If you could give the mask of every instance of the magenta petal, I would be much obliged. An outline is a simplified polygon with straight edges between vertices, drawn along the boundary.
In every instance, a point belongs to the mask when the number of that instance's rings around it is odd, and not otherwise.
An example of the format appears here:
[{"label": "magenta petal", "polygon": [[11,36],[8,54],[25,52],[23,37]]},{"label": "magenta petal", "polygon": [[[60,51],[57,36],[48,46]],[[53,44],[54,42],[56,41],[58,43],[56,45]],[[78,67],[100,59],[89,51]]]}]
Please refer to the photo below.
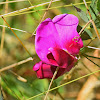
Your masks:
[{"label": "magenta petal", "polygon": [[[63,15],[59,15],[53,18],[55,19],[52,20],[55,25],[56,28],[58,32],[60,38],[60,42],[63,49],[68,50],[69,53],[74,55],[79,53],[80,48],[84,47],[83,46],[83,43],[81,39],[81,38],[78,38],[80,36],[79,35],[76,29],[78,24],[78,18],[75,16],[71,14],[61,14]],[[77,38],[79,39],[75,39],[73,38],[76,38]]]},{"label": "magenta petal", "polygon": [[[54,66],[47,64],[46,64],[41,61],[35,65],[39,64],[37,65],[39,65],[39,69],[37,70],[35,70],[38,78],[42,79],[47,78],[51,79],[52,78],[55,71],[57,67],[58,66]],[[59,68],[58,72],[55,78],[55,79],[64,74],[67,70],[64,68]],[[34,67],[33,65],[33,69],[34,71]]]},{"label": "magenta petal", "polygon": [[[33,70],[36,71],[37,77],[41,79],[46,78],[52,78],[53,74],[52,70],[51,69],[51,65],[46,64],[41,61],[38,63],[34,66],[33,65]],[[38,65],[39,67],[38,66],[39,69],[38,70],[34,70],[34,67]]]},{"label": "magenta petal", "polygon": [[[61,68],[67,68],[69,66],[74,62],[75,58],[72,56],[68,54],[68,53],[61,49],[55,48],[49,48],[50,53],[47,55],[47,57],[52,65],[55,65],[60,67]],[[57,64],[59,65],[56,65]]]},{"label": "magenta petal", "polygon": [[35,42],[35,46],[36,52],[41,60],[44,62],[49,64],[49,62],[47,58],[48,50],[50,47],[58,47],[57,43],[58,45],[59,43],[58,44],[59,40],[58,42],[59,38],[58,40],[58,34],[54,25],[51,19],[49,18],[47,19],[40,24],[36,32]]},{"label": "magenta petal", "polygon": [[42,63],[42,61],[40,61],[40,62],[36,64],[33,66],[33,70],[35,71],[39,70],[40,67]]},{"label": "magenta petal", "polygon": [[71,14],[60,14],[62,15],[58,15],[56,16],[52,19],[53,23],[58,24],[65,26],[69,26],[76,25],[76,28],[79,22],[77,17]]}]

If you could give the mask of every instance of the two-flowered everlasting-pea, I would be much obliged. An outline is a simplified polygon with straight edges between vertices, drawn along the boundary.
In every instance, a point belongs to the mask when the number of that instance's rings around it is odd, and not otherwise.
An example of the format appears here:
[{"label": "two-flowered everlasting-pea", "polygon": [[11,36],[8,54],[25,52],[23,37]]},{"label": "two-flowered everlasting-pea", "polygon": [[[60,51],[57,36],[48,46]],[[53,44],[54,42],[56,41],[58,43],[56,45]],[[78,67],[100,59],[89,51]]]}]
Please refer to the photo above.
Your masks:
[{"label": "two-flowered everlasting-pea", "polygon": [[60,14],[62,15],[58,15],[51,20],[52,19],[48,18],[41,23],[38,27],[37,32],[36,30],[35,45],[36,52],[39,57],[41,60],[41,61],[33,66],[33,70],[36,71],[37,75],[37,77],[41,79],[46,78],[52,78],[55,71],[58,66],[59,68],[59,69],[55,78],[57,78],[67,72],[71,70],[71,69],[77,61],[76,55],[79,53],[80,48],[84,47],[83,46],[83,44],[82,40],[79,35],[77,31],[77,27],[78,23],[79,22],[77,17],[71,14]]}]

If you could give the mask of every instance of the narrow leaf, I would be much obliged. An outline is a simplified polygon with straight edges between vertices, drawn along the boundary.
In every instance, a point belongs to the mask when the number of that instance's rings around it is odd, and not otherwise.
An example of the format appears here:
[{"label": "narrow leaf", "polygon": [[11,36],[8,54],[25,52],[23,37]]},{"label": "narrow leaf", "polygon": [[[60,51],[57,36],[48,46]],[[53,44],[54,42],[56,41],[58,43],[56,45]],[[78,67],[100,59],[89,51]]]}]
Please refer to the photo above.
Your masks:
[{"label": "narrow leaf", "polygon": [[[81,35],[82,40],[87,40],[93,38],[92,35],[92,33],[90,32],[91,31],[85,28]],[[80,25],[79,25],[78,25],[77,30],[79,33],[82,28]]]},{"label": "narrow leaf", "polygon": [[100,13],[100,0],[98,0],[97,3],[97,9]]},{"label": "narrow leaf", "polygon": [[[97,28],[100,28],[100,16],[98,15],[97,14],[95,9],[94,11],[94,9],[91,5],[90,8],[92,12],[92,16],[96,16],[95,17],[94,21]],[[90,27],[93,28],[93,25],[91,23]],[[100,0],[99,0],[99,1],[100,1]]]},{"label": "narrow leaf", "polygon": [[0,95],[0,100],[4,100],[3,99],[2,89]]},{"label": "narrow leaf", "polygon": [[82,19],[86,22],[90,21],[89,20],[85,12],[81,10],[81,9],[76,7],[76,6],[73,5],[74,7],[77,11],[77,12]]}]

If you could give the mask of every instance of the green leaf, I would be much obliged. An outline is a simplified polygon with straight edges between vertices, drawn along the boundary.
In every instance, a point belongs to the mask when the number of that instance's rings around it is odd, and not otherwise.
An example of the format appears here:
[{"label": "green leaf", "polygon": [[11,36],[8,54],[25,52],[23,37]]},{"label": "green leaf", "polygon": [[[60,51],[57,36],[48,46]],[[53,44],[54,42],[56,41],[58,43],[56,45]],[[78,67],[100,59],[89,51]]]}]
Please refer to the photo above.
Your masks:
[{"label": "green leaf", "polygon": [[[16,100],[17,98],[18,96],[21,100],[25,100],[28,99],[28,98],[36,95],[40,93],[45,91],[46,89],[47,91],[48,85],[48,80],[44,80],[46,79],[42,80],[38,79],[30,81],[29,83],[29,81],[25,83],[25,82],[20,81],[14,76],[13,76],[10,72],[9,75],[2,76],[2,86],[4,90],[12,96],[16,98],[16,99],[13,100]],[[37,98],[33,100],[40,100],[40,96],[39,99]],[[25,98],[27,99],[23,99],[23,97]],[[8,88],[9,86],[9,90]]]},{"label": "green leaf", "polygon": [[4,100],[3,99],[2,89],[0,95],[0,100]]},{"label": "green leaf", "polygon": [[[95,23],[97,28],[100,28],[100,16],[98,15],[97,14],[95,10],[94,10],[92,6],[90,6],[91,12],[92,10],[92,16],[94,13],[95,17],[94,21]],[[93,28],[93,25],[91,23],[90,27]]]},{"label": "green leaf", "polygon": [[97,5],[97,1],[96,3],[97,0],[92,0],[92,2],[91,2],[89,10],[91,14],[93,20],[95,20],[97,15],[98,15]]},{"label": "green leaf", "polygon": [[[94,1],[94,3],[90,5],[90,9],[92,17],[93,18],[95,23],[97,28],[100,28],[100,16],[98,15],[97,6],[96,8],[96,3]],[[91,23],[90,27],[93,28],[93,25]],[[94,16],[95,17],[93,17],[93,16]],[[99,1],[100,1],[100,0],[99,0]]]},{"label": "green leaf", "polygon": [[97,3],[97,9],[100,13],[100,0],[98,0]]},{"label": "green leaf", "polygon": [[[96,19],[95,18],[95,22],[94,20],[96,27],[100,29],[100,20]],[[90,27],[93,28],[93,25],[91,23]]]},{"label": "green leaf", "polygon": [[85,12],[83,11],[79,8],[73,5],[77,11],[77,12],[82,19],[86,22],[90,21],[89,20]]},{"label": "green leaf", "polygon": [[[85,28],[85,29],[81,34],[81,36],[82,40],[86,40],[94,38],[92,36],[92,34],[89,30]],[[79,33],[82,28],[80,25],[79,25],[78,25],[77,30]]]},{"label": "green leaf", "polygon": [[90,0],[92,1],[90,5],[93,7],[94,6],[95,6],[97,0]]}]

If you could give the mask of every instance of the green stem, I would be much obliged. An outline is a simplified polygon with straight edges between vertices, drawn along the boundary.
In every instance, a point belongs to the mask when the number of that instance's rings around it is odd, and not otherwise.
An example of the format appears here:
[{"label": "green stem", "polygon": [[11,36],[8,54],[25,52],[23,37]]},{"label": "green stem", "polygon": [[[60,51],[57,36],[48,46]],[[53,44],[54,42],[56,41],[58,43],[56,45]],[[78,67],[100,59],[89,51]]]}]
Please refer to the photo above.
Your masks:
[{"label": "green stem", "polygon": [[[100,72],[100,70],[96,70],[98,71],[95,71],[91,73],[85,75],[75,79],[68,82],[56,87],[49,90],[49,92],[59,88],[68,84],[72,83],[81,79],[89,76],[94,74],[98,72]],[[42,93],[41,93],[32,97],[31,97],[28,99],[26,100],[30,100],[44,94],[46,93],[44,92]],[[47,91],[46,90],[46,92],[47,92]]]},{"label": "green stem", "polygon": [[99,68],[100,66],[87,57],[88,56],[82,55],[85,57],[94,64],[98,66]]},{"label": "green stem", "polygon": [[92,56],[82,53],[83,56],[88,57],[99,59],[100,59],[99,57],[96,57]]}]

